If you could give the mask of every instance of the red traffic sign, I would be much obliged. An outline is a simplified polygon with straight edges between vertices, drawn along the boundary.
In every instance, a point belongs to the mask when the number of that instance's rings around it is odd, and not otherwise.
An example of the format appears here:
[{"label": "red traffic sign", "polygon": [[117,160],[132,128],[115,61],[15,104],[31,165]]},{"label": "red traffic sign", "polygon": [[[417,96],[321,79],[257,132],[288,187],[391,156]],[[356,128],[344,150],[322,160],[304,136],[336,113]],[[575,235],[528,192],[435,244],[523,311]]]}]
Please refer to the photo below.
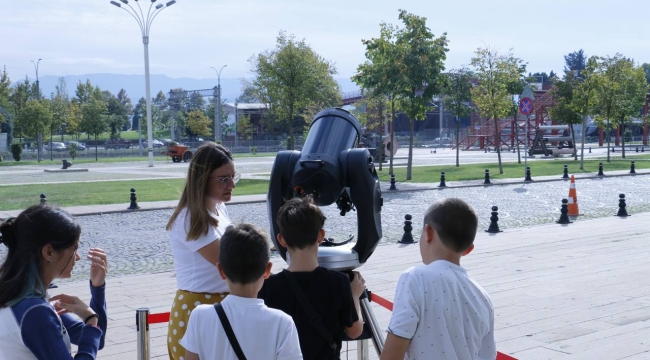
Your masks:
[{"label": "red traffic sign", "polygon": [[533,107],[533,103],[531,99],[527,97],[524,97],[520,99],[519,104],[519,108],[520,112],[524,115],[528,115],[532,113]]}]

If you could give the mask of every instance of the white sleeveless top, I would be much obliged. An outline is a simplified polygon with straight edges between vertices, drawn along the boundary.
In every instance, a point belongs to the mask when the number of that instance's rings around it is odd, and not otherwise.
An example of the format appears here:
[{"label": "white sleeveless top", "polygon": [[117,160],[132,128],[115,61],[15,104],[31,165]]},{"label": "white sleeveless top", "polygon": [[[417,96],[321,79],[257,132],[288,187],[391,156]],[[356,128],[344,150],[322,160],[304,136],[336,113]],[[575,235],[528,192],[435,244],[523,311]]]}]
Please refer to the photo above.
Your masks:
[{"label": "white sleeveless top", "polygon": [[[21,330],[22,319],[16,319],[13,312],[10,307],[0,308],[0,345],[0,360],[38,360],[28,347],[24,343],[22,339]],[[57,314],[62,330],[62,336],[69,352],[71,350],[71,345],[69,335],[66,330],[60,317]],[[32,307],[25,312],[26,313],[37,306],[43,306],[50,307],[46,302]]]}]

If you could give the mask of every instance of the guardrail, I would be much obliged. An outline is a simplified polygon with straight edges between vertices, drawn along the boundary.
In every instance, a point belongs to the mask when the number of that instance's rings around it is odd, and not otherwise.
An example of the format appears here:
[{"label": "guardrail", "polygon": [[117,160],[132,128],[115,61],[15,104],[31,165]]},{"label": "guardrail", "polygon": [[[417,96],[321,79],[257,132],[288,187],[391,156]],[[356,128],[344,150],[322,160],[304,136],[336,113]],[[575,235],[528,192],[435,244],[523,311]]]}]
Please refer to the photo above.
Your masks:
[{"label": "guardrail", "polygon": [[[137,308],[136,313],[137,345],[137,360],[150,360],[150,342],[149,325],[159,323],[169,322],[170,316],[170,312],[151,314],[149,312],[149,308]],[[368,291],[370,301],[392,312],[393,308],[393,303],[386,299],[372,292]],[[366,360],[369,358],[368,349],[368,340],[360,340],[357,350],[358,360]],[[518,360],[508,355],[498,352],[496,360]]]}]

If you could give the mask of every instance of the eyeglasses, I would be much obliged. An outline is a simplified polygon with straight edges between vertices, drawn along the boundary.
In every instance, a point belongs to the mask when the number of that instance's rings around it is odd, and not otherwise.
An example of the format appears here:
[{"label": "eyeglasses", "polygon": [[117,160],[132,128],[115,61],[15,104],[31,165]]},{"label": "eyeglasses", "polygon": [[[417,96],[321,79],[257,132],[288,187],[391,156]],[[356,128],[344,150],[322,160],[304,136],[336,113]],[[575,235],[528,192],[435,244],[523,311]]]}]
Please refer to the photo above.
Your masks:
[{"label": "eyeglasses", "polygon": [[240,174],[235,172],[233,176],[217,177],[210,177],[210,178],[215,180],[221,182],[222,186],[222,187],[226,187],[229,182],[232,181],[234,185],[235,184],[240,180]]}]

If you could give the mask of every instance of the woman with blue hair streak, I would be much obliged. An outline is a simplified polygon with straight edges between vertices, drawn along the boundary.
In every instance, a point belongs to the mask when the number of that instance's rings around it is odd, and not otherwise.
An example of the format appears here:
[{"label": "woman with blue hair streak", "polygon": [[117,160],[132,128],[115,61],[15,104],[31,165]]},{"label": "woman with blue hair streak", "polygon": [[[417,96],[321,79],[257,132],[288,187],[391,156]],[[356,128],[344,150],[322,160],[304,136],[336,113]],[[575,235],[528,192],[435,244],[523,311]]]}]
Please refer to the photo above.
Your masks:
[{"label": "woman with blue hair streak", "polygon": [[[75,263],[81,259],[77,252],[80,240],[81,228],[71,215],[63,210],[40,204],[28,208],[17,217],[8,219],[0,224],[0,240],[9,250],[0,268],[0,359],[95,359],[99,349],[103,348],[107,324],[105,297],[105,282],[107,263],[105,252],[97,248],[90,249],[87,259],[91,261],[90,276],[90,290],[92,297],[88,306],[76,296],[62,294],[50,297],[46,290],[54,279],[70,278]],[[75,357],[71,355],[71,343],[78,346]]]}]

